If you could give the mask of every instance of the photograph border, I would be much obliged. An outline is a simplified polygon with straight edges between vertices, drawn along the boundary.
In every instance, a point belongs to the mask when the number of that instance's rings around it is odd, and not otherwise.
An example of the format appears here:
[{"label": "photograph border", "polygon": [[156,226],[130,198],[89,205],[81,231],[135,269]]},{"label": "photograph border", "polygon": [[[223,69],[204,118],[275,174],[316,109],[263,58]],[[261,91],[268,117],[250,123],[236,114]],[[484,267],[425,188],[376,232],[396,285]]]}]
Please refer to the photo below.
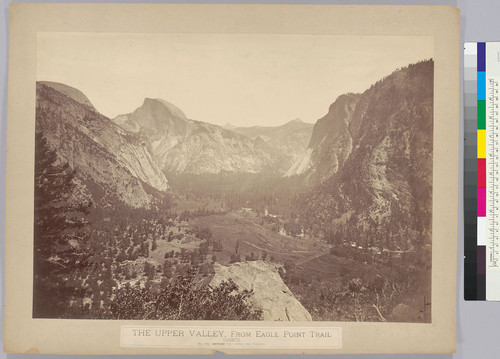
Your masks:
[{"label": "photograph border", "polygon": [[[181,325],[252,327],[266,326],[287,327],[342,327],[342,349],[275,349],[258,346],[244,349],[216,349],[223,352],[240,354],[413,353],[454,352],[456,347],[455,319],[458,179],[459,10],[448,6],[397,6],[281,5],[93,4],[10,4],[10,35],[7,138],[6,219],[6,287],[4,352],[75,354],[152,354],[171,353],[210,354],[215,350],[206,348],[126,348],[120,346],[120,330],[123,325]],[[434,36],[434,132],[432,246],[432,323],[371,323],[319,322],[303,323],[180,321],[173,322],[104,320],[32,319],[33,246],[33,201],[36,63],[36,33],[52,32],[237,33],[366,35]]]}]

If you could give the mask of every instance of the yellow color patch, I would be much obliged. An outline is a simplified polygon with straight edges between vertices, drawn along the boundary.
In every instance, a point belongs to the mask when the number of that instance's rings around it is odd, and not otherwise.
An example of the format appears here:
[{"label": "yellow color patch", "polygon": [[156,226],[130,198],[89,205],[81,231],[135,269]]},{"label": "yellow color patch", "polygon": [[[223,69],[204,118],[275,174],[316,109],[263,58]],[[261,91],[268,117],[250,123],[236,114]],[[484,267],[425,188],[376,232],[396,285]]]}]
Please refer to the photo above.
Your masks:
[{"label": "yellow color patch", "polygon": [[477,158],[486,158],[486,130],[477,130]]}]

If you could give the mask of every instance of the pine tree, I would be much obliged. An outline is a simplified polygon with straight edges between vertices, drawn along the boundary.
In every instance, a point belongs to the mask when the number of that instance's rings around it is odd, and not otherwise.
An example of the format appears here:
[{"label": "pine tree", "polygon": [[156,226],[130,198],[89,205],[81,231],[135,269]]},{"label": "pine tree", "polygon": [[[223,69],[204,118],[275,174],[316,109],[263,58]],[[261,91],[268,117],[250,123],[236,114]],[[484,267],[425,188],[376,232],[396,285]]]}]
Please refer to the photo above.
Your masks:
[{"label": "pine tree", "polygon": [[[84,253],[88,240],[82,230],[87,221],[86,217],[92,204],[91,202],[84,202],[76,203],[72,198],[75,188],[75,171],[70,168],[68,164],[59,161],[56,152],[50,149],[46,139],[38,132],[35,137],[34,217],[34,282],[33,317],[57,317],[66,309],[71,299],[82,288],[68,286],[61,282],[58,274],[66,273],[74,267],[77,260],[81,262],[83,258],[88,257],[88,253]],[[70,240],[76,240],[80,244],[79,249],[62,250],[61,246],[68,245]],[[55,255],[58,259],[57,263],[50,259]]]}]

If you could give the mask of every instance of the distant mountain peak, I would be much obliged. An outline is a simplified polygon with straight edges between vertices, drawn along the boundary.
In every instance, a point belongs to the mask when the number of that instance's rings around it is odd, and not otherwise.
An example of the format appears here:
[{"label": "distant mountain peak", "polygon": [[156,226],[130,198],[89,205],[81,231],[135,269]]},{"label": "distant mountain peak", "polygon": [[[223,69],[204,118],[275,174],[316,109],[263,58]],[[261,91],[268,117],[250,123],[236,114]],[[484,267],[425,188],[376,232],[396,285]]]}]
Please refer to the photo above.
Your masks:
[{"label": "distant mountain peak", "polygon": [[236,126],[234,126],[234,125],[230,123],[227,123],[222,126],[222,127],[228,130],[232,130],[238,127]]},{"label": "distant mountain peak", "polygon": [[157,98],[145,98],[142,107],[151,107],[156,110],[159,106],[164,108],[174,116],[179,118],[186,119],[188,119],[187,118],[183,111],[179,108],[173,104],[163,99]]},{"label": "distant mountain peak", "polygon": [[165,172],[178,174],[187,173],[196,174],[228,172],[239,172],[254,173],[259,172],[271,165],[272,155],[263,141],[254,141],[237,133],[227,130],[220,126],[186,118],[183,112],[174,105],[162,99],[146,98],[143,104],[132,113],[119,116],[113,121],[127,131],[140,134],[149,140],[151,147],[151,152],[156,162]]},{"label": "distant mountain peak", "polygon": [[44,85],[50,87],[59,92],[67,96],[77,102],[90,107],[95,110],[93,105],[84,93],[79,90],[75,88],[61,83],[49,81],[38,81],[39,84]]}]

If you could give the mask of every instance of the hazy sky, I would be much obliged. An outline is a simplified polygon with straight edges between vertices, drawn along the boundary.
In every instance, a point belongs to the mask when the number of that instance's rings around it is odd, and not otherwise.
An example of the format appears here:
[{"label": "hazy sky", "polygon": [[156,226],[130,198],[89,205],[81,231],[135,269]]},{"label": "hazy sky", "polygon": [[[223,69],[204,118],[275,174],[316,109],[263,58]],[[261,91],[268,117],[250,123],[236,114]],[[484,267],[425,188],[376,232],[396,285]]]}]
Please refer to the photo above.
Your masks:
[{"label": "hazy sky", "polygon": [[223,125],[229,123],[238,126],[271,126],[280,125],[296,118],[312,123],[327,113],[329,105],[340,95],[347,92],[362,92],[378,80],[398,68],[420,60],[433,58],[433,37],[300,35],[193,34],[38,33],[37,80],[61,82],[81,90],[101,113],[109,117],[131,112],[141,105],[145,97],[161,98],[178,106],[191,119]]}]

